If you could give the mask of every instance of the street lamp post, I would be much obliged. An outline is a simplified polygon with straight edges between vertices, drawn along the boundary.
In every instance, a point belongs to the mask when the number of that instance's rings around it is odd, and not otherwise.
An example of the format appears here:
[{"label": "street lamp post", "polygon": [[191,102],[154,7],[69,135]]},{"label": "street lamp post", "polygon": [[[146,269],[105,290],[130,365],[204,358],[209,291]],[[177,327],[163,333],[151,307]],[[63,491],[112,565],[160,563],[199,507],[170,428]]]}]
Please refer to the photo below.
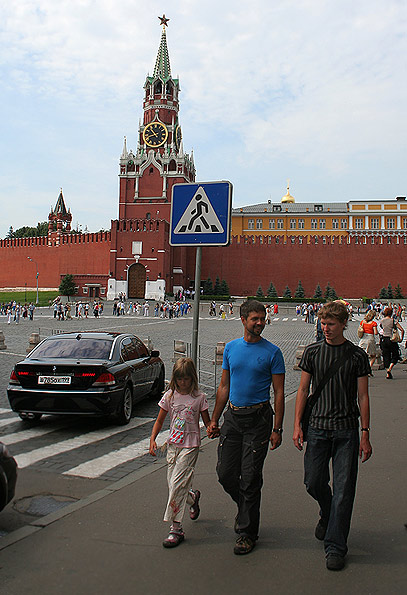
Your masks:
[{"label": "street lamp post", "polygon": [[35,260],[28,256],[27,258],[36,265],[36,304],[38,307],[39,299],[38,277],[39,278],[38,264]]}]

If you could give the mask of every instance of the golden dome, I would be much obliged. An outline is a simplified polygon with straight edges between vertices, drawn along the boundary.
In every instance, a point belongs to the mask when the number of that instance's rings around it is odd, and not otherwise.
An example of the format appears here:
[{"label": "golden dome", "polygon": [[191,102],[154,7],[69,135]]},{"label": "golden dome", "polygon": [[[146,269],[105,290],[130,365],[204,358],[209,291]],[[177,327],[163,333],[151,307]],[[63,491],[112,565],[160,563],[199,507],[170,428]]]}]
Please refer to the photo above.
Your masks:
[{"label": "golden dome", "polygon": [[289,189],[289,182],[288,180],[287,187],[287,191],[286,195],[283,196],[281,200],[281,203],[295,203],[295,201],[294,197],[290,194]]}]

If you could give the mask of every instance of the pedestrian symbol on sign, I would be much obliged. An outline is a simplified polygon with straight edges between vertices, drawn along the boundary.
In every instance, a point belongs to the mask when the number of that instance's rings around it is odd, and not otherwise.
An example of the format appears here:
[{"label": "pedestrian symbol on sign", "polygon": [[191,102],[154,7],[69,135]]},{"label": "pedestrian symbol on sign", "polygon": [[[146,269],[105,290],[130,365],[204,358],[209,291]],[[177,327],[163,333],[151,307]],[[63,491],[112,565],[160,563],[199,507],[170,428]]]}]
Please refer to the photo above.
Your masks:
[{"label": "pedestrian symbol on sign", "polygon": [[210,201],[202,186],[199,186],[180,219],[174,230],[175,234],[190,233],[223,233],[224,230]]}]

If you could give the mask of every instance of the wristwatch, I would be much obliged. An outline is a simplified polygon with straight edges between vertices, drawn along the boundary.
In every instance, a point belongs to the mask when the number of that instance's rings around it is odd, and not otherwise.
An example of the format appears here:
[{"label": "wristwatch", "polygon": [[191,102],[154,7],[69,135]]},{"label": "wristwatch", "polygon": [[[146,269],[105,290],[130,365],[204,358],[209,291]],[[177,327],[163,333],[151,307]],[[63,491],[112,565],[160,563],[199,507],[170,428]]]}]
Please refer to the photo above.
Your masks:
[{"label": "wristwatch", "polygon": [[283,431],[283,428],[273,428],[273,430],[272,431],[281,435],[282,435]]},{"label": "wristwatch", "polygon": [[364,432],[369,432],[370,430],[370,428],[368,427],[364,428],[361,428],[361,431]]}]

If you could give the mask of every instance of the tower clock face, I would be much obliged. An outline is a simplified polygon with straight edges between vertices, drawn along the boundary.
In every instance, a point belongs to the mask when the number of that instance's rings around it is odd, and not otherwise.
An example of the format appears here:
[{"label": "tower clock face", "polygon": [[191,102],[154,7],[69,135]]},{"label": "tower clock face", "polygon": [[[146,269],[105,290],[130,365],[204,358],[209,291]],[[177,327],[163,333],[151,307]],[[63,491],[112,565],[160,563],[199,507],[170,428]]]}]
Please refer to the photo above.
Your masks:
[{"label": "tower clock face", "polygon": [[143,135],[144,142],[151,147],[158,147],[164,144],[168,137],[168,131],[165,125],[160,122],[151,122],[144,128]]},{"label": "tower clock face", "polygon": [[177,150],[179,150],[182,138],[181,128],[179,125],[176,127],[175,134],[175,143]]}]

